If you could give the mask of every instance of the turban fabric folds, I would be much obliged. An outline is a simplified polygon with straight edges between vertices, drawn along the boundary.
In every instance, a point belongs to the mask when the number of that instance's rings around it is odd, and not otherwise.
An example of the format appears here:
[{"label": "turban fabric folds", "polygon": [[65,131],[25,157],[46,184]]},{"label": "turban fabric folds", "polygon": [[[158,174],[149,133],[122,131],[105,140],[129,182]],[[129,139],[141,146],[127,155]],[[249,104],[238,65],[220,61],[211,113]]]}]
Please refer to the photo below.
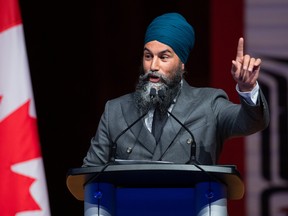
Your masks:
[{"label": "turban fabric folds", "polygon": [[183,16],[178,13],[167,13],[157,17],[151,22],[146,31],[144,42],[145,44],[151,41],[156,40],[167,45],[171,47],[184,64],[186,63],[190,53],[194,45],[195,37],[194,31],[193,27],[189,24]]}]

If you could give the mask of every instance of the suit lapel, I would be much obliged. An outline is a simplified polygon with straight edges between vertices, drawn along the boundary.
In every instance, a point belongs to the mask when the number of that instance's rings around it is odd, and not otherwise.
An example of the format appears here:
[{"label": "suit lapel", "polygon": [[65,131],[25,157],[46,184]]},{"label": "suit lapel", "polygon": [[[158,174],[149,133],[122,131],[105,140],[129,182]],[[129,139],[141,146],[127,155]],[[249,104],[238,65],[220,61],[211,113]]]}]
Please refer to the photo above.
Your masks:
[{"label": "suit lapel", "polygon": [[[180,124],[171,116],[170,115],[166,124],[163,129],[163,132],[161,136],[159,144],[158,144],[153,156],[153,160],[158,160],[163,156],[170,146],[174,144],[174,140],[177,136],[181,129],[184,130]],[[186,119],[189,117],[192,111],[191,106],[192,108],[194,103],[191,99],[191,95],[187,94],[189,93],[188,87],[189,89],[189,85],[183,80],[183,84],[181,92],[179,96],[175,105],[172,110],[172,114],[183,124],[185,124]]]},{"label": "suit lapel", "polygon": [[[154,137],[146,127],[144,121],[145,117],[144,117],[134,125],[130,129],[135,137],[141,145],[151,152],[152,155],[155,149],[156,143],[156,142]],[[123,129],[123,130],[137,120],[141,115],[137,112],[137,108],[135,107],[133,99],[131,97],[131,100],[127,102],[121,103],[121,107],[124,118],[127,124]]]}]

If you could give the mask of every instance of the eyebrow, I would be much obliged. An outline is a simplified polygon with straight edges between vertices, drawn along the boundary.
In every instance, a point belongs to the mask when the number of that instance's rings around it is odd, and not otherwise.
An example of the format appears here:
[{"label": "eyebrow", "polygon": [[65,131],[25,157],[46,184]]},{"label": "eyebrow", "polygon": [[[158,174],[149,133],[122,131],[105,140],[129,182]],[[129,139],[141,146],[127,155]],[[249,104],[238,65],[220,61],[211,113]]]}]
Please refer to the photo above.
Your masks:
[{"label": "eyebrow", "polygon": [[[160,54],[166,53],[167,52],[172,53],[172,51],[168,49],[166,49],[162,51],[161,50]],[[152,53],[151,50],[150,50],[146,47],[144,47],[144,51],[148,51],[148,52]]]}]

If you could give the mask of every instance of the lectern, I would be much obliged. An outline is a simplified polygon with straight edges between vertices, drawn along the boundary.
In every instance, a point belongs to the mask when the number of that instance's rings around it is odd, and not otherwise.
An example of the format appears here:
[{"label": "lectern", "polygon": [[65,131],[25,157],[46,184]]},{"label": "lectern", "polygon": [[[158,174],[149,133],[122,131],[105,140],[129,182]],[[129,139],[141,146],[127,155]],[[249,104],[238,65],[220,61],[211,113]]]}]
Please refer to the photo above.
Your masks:
[{"label": "lectern", "polygon": [[91,216],[156,216],[227,216],[227,199],[242,199],[244,192],[244,186],[239,173],[235,166],[184,165],[180,164],[144,162],[131,162],[83,168],[73,168],[68,171],[66,180],[67,186],[70,191],[75,198],[84,202],[84,216]]}]

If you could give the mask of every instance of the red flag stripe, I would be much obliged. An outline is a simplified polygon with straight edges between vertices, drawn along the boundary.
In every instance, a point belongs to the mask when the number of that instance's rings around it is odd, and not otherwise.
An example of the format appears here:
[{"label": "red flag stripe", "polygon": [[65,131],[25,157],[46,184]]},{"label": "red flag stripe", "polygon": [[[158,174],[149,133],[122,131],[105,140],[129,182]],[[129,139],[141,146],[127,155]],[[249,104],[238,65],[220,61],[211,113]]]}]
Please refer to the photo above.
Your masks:
[{"label": "red flag stripe", "polygon": [[0,0],[0,33],[14,26],[22,23],[19,6],[18,0]]}]

